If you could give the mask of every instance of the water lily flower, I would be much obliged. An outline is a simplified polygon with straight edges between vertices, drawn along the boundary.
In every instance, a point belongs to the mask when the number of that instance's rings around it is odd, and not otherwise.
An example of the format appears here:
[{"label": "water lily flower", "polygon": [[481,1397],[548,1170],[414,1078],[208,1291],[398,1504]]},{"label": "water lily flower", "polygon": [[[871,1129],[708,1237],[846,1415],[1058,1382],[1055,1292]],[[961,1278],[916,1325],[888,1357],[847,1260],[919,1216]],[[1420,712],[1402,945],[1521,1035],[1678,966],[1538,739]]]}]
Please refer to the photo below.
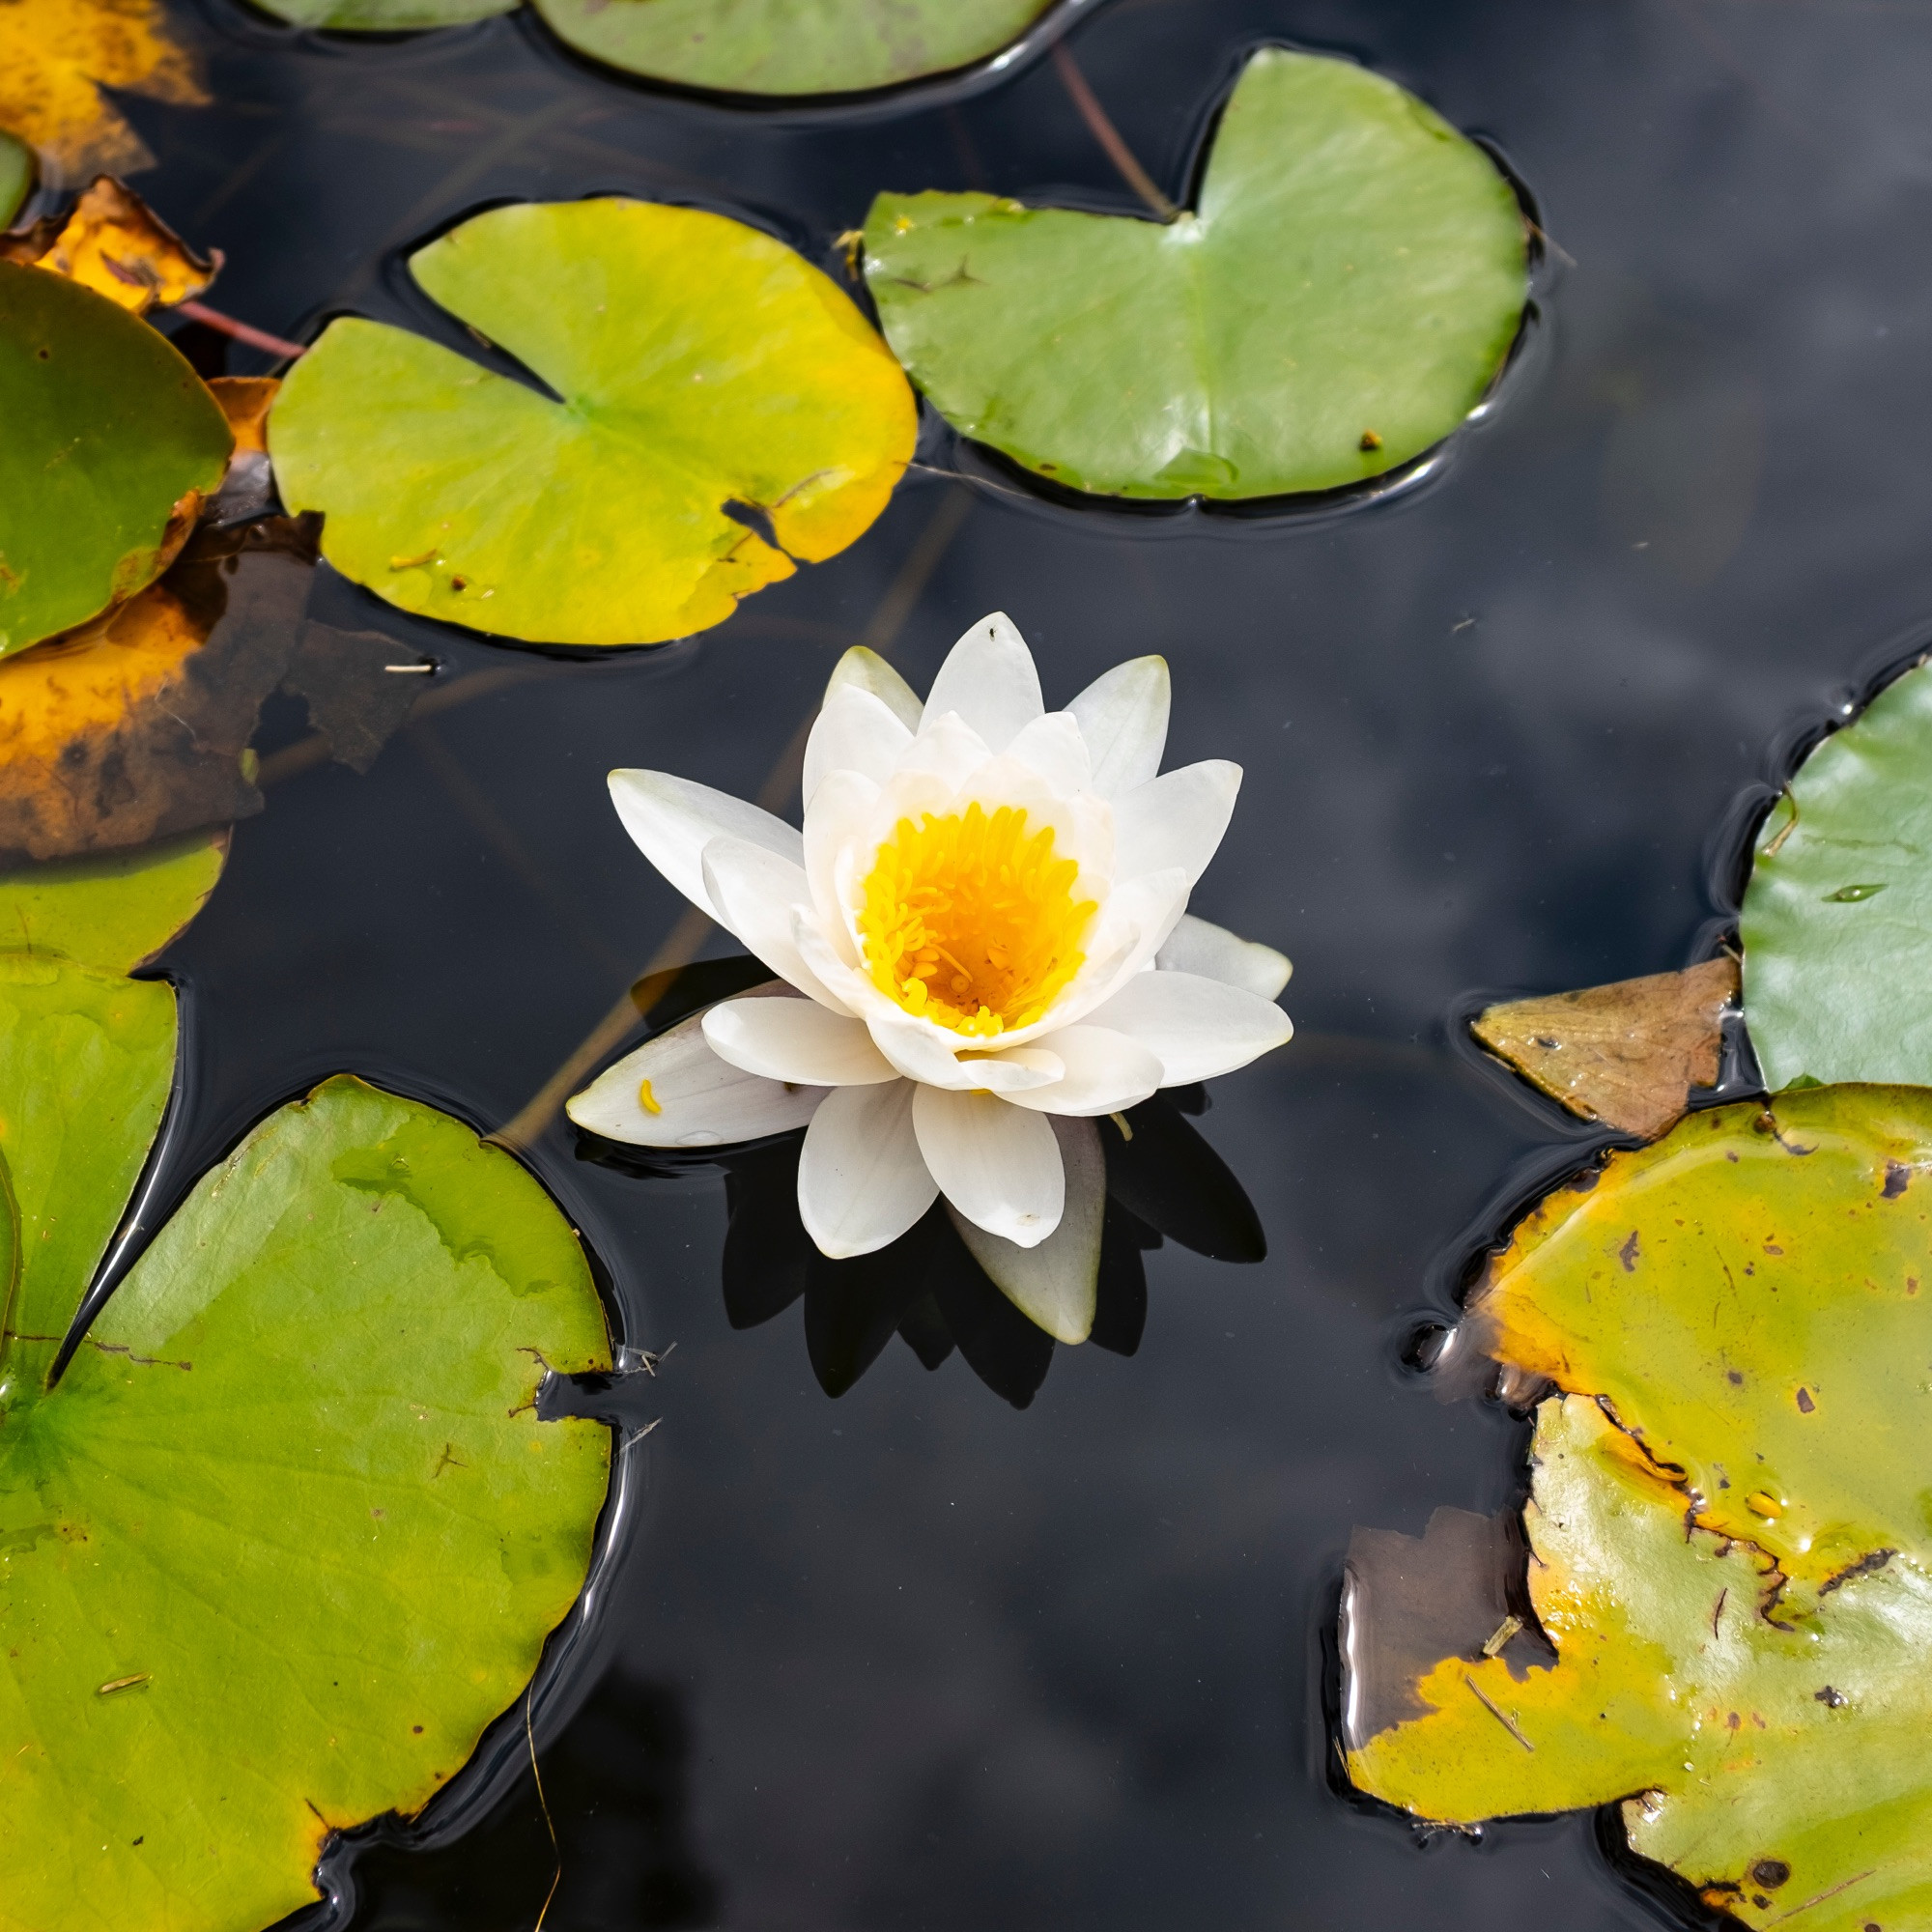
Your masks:
[{"label": "water lily flower", "polygon": [[1225,835],[1240,779],[1238,766],[1212,759],[1158,775],[1170,713],[1168,666],[1156,656],[1121,664],[1058,711],[1046,712],[1033,657],[1012,623],[998,613],[970,628],[945,661],[923,704],[879,656],[860,646],[837,666],[805,752],[803,832],[750,804],[669,774],[620,769],[609,781],[623,826],[659,871],[779,976],[770,985],[710,1007],[617,1063],[567,1106],[578,1124],[626,1143],[688,1148],[744,1140],[807,1125],[797,1187],[804,1226],[828,1257],[873,1253],[911,1228],[941,1195],[980,1264],[1022,1309],[1061,1340],[1083,1340],[1092,1323],[1106,1173],[1096,1122],[1172,1087],[1229,1072],[1289,1039],[1293,1027],[1275,1001],[1291,971],[1284,956],[1185,913],[1190,893]]}]

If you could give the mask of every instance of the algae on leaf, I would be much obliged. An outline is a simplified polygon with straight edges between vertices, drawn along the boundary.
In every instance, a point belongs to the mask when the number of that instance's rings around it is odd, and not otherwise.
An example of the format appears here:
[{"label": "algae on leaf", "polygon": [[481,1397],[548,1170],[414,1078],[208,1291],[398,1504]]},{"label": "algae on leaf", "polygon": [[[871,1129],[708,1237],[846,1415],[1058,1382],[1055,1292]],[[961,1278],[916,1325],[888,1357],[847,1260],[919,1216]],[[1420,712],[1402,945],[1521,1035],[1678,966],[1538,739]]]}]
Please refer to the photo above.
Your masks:
[{"label": "algae on leaf", "polygon": [[1514,343],[1526,302],[1527,229],[1512,186],[1487,156],[1399,87],[1348,62],[1268,47],[1250,59],[1217,126],[1198,205],[1167,223],[1028,206],[989,194],[880,194],[865,226],[866,273],[889,341],[921,388],[954,427],[1054,482],[1083,491],[1151,498],[1252,498],[1351,485],[1406,464],[1447,437],[1484,397]]},{"label": "algae on leaf", "polygon": [[[1818,1930],[1918,1924],[1932,1894],[1932,1789],[1921,1746],[1932,1704],[1923,1660],[1932,1637],[1932,1536],[1924,1476],[1932,1456],[1932,1092],[1854,1085],[1695,1114],[1655,1146],[1624,1154],[1545,1201],[1485,1271],[1466,1320],[1489,1353],[1555,1386],[1539,1412],[1527,1529],[1530,1603],[1557,1656],[1551,1665],[1472,1651],[1440,1659],[1413,1684],[1420,1714],[1345,1738],[1350,1776],[1362,1789],[1435,1820],[1456,1822],[1622,1801],[1631,1842],[1749,1925],[1770,1925],[1801,1910]],[[1356,1654],[1376,1641],[1368,1628],[1347,1634]]]},{"label": "algae on leaf", "polygon": [[0,498],[9,512],[0,539],[0,658],[71,628],[135,594],[159,574],[188,533],[203,498],[219,488],[232,443],[227,424],[204,384],[165,339],[115,303],[58,274],[0,260]]},{"label": "algae on leaf", "polygon": [[535,0],[537,10],[558,36],[581,52],[634,73],[707,91],[788,97],[846,93],[884,88],[981,61],[1023,35],[1052,5],[1054,0]]},{"label": "algae on leaf", "polygon": [[582,644],[661,642],[724,622],[741,598],[851,544],[882,510],[912,452],[916,409],[902,374],[854,305],[819,271],[771,237],[708,212],[617,199],[499,207],[467,221],[413,255],[411,268],[427,294],[525,365],[554,395],[387,324],[339,319],[288,376],[269,421],[269,445],[285,503],[326,513],[322,552],[336,568],[400,608],[524,640]]},{"label": "algae on leaf", "polygon": [[1746,1021],[1767,1083],[1775,1091],[1800,1080],[1932,1082],[1932,666],[1910,669],[1879,694],[1857,720],[1814,749],[1760,829],[1741,919]]}]

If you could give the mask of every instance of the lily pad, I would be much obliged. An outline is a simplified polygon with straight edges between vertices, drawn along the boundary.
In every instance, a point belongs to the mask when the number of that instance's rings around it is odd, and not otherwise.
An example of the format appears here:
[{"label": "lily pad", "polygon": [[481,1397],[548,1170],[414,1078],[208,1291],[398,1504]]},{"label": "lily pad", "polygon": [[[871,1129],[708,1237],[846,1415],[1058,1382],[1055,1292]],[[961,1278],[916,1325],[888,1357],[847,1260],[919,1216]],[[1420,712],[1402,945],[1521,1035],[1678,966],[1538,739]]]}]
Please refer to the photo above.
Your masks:
[{"label": "lily pad", "polygon": [[12,222],[35,185],[35,170],[32,150],[0,128],[0,228]]},{"label": "lily pad", "polygon": [[71,181],[99,170],[127,173],[154,165],[154,156],[102,89],[129,92],[179,104],[201,104],[208,99],[191,53],[172,37],[161,0],[12,0],[0,8],[0,126],[39,152],[58,177]]},{"label": "lily pad", "polygon": [[158,575],[187,534],[203,497],[220,487],[232,440],[223,414],[186,361],[158,333],[114,303],[57,274],[0,261],[0,498],[9,508],[0,550],[0,657],[80,624],[136,593]]},{"label": "lily pad", "polygon": [[101,1928],[151,1917],[208,1929],[268,1924],[315,1899],[311,1871],[328,1834],[388,1809],[413,1813],[435,1796],[533,1673],[545,1638],[581,1590],[608,1478],[609,1431],[597,1423],[538,1421],[533,1398],[545,1371],[609,1368],[601,1312],[571,1228],[516,1162],[434,1110],[340,1077],[273,1115],[200,1185],[108,1303],[57,1384],[43,1384],[51,1344],[15,1333],[0,1381],[0,1888],[10,1924]]},{"label": "lily pad", "polygon": [[536,0],[537,10],[559,37],[579,51],[625,71],[692,88],[756,95],[792,97],[874,90],[973,65],[1022,36],[1054,4],[1052,0]]},{"label": "lily pad", "polygon": [[513,11],[519,0],[260,0],[267,12],[294,25],[341,32],[403,32],[467,23]]},{"label": "lily pad", "polygon": [[1801,768],[1759,830],[1741,923],[1746,1018],[1766,1081],[1775,1091],[1805,1077],[1821,1082],[1884,1081],[1932,1084],[1932,666],[1910,670],[1879,694],[1857,721],[1824,740]]},{"label": "lily pad", "polygon": [[1485,154],[1401,88],[1346,61],[1268,47],[1250,59],[1219,121],[1197,206],[1166,223],[1034,207],[987,194],[881,194],[865,228],[866,274],[889,340],[922,390],[957,430],[1060,485],[1136,498],[1254,498],[1351,485],[1405,464],[1449,436],[1484,397],[1511,350],[1526,301],[1526,228],[1514,189]]},{"label": "lily pad", "polygon": [[851,544],[881,512],[912,452],[916,411],[904,379],[877,335],[828,278],[770,236],[703,211],[616,199],[498,208],[465,222],[411,258],[418,282],[463,323],[510,353],[554,393],[491,370],[415,334],[354,317],[335,322],[288,376],[270,419],[270,452],[288,507],[324,511],[323,553],[336,568],[400,608],[513,639],[577,644],[653,643],[706,629],[729,616],[739,599]]},{"label": "lily pad", "polygon": [[[1473,1646],[1423,1669],[1412,1687],[1418,1714],[1347,1740],[1350,1775],[1362,1789],[1433,1819],[1454,1823],[1621,1801],[1630,1840],[1748,1925],[1804,1914],[1807,1927],[1917,1924],[1932,1895],[1932,1788],[1921,1746],[1932,1704],[1923,1660],[1932,1637],[1932,1520],[1925,1503],[1932,1419],[1924,1395],[1932,1329],[1932,1092],[1846,1086],[1706,1112],[1544,1202],[1489,1267],[1468,1314],[1482,1347],[1558,1391],[1540,1406],[1527,1529],[1529,1601],[1557,1656],[1550,1666]],[[1373,1652],[1373,1628],[1348,1632],[1350,1654]]]},{"label": "lily pad", "polygon": [[226,830],[199,832],[137,853],[120,853],[31,867],[0,878],[0,952],[51,956],[76,961],[110,974],[128,974],[152,959],[199,911],[220,876],[230,843]]}]

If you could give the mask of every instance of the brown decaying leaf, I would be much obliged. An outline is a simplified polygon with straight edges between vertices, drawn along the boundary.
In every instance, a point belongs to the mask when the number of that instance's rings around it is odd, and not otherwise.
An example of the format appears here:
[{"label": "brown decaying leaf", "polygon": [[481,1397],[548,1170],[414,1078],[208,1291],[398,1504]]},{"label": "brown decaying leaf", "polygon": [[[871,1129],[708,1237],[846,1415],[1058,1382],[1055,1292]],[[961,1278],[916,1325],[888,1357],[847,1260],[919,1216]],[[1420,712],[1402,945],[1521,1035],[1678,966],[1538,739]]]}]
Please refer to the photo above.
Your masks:
[{"label": "brown decaying leaf", "polygon": [[333,758],[364,773],[406,716],[424,680],[390,673],[384,666],[427,661],[385,638],[302,621],[316,554],[314,519],[271,518],[226,530],[204,526],[165,578],[80,631],[0,663],[0,866],[114,850],[253,814],[264,807],[250,746],[263,701],[277,686],[303,699]]},{"label": "brown decaying leaf", "polygon": [[1736,960],[1724,955],[1682,972],[1652,976],[1575,992],[1492,1006],[1476,1017],[1471,1030],[1487,1048],[1573,1112],[1648,1140],[1659,1136],[1686,1112],[1690,1089],[1714,1085],[1719,1074],[1722,1011],[1739,997],[1740,978]]},{"label": "brown decaying leaf", "polygon": [[389,667],[420,665],[428,661],[379,633],[350,632],[311,620],[305,625],[282,688],[305,699],[311,726],[328,740],[331,756],[358,773],[367,773],[384,743],[403,723],[424,685],[422,677],[392,671]]},{"label": "brown decaying leaf", "polygon": [[64,275],[137,314],[193,298],[211,286],[222,264],[219,250],[205,257],[194,252],[157,217],[141,197],[108,175],[93,181],[64,221],[52,216],[0,239],[0,256]]},{"label": "brown decaying leaf", "polygon": [[208,562],[186,562],[83,632],[0,663],[0,852],[41,860],[125,847],[260,811],[263,798],[244,772],[244,754],[263,701],[282,676],[312,574],[298,558],[260,554]]},{"label": "brown decaying leaf", "polygon": [[262,517],[274,501],[273,474],[266,444],[266,417],[281,385],[278,378],[216,377],[208,385],[228,420],[236,443],[223,483],[208,512],[214,525],[235,525]]},{"label": "brown decaying leaf", "polygon": [[226,417],[235,440],[236,452],[266,453],[266,426],[268,414],[280,388],[280,379],[272,377],[219,377],[209,380],[208,386]]},{"label": "brown decaying leaf", "polygon": [[1350,1749],[1396,1723],[1427,1714],[1415,1686],[1444,1657],[1501,1656],[1514,1678],[1521,1679],[1531,1664],[1547,1668],[1556,1655],[1530,1613],[1525,1577],[1526,1548],[1520,1517],[1490,1517],[1441,1506],[1433,1513],[1422,1538],[1358,1525],[1350,1536],[1343,1623],[1350,1699],[1343,1725]]},{"label": "brown decaying leaf", "polygon": [[208,98],[192,55],[171,37],[159,0],[6,0],[0,7],[0,125],[38,152],[44,179],[73,181],[99,169],[128,173],[154,165],[154,156],[100,90],[111,87],[180,104],[204,104]]}]

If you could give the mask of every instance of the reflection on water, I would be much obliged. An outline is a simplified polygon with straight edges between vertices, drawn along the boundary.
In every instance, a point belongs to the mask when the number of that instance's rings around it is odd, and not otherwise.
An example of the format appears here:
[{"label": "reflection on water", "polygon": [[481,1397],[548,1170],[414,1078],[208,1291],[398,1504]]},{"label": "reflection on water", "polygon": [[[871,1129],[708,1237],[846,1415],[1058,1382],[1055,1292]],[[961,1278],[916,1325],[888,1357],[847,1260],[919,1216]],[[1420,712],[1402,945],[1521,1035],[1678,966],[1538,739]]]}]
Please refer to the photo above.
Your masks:
[{"label": "reflection on water", "polygon": [[721,1885],[694,1847],[689,1814],[692,1743],[684,1699],[675,1689],[616,1670],[608,1673],[557,1745],[538,1756],[543,1801],[528,1778],[456,1844],[414,1855],[378,1838],[354,1861],[357,1922],[384,1932],[421,1932],[459,1920],[476,1931],[534,1924],[555,1881],[543,1923],[556,1932],[692,1932],[721,1924]]},{"label": "reflection on water", "polygon": [[[896,1335],[929,1372],[957,1350],[980,1380],[1019,1409],[1031,1404],[1049,1369],[1056,1343],[1008,1299],[982,1272],[939,1201],[898,1240],[867,1256],[835,1261],[819,1251],[803,1227],[796,1201],[803,1130],[740,1150],[696,1155],[623,1146],[579,1130],[580,1158],[646,1178],[724,1170],[727,1219],[722,1261],[724,1305],[732,1329],[755,1328],[803,1299],[805,1341],[813,1372],[827,1396],[843,1396]],[[1228,1167],[1182,1115],[1207,1110],[1206,1091],[1191,1087],[1153,1096],[1102,1130],[1108,1184],[1092,1344],[1127,1357],[1138,1350],[1148,1316],[1145,1256],[1168,1239],[1216,1260],[1255,1263],[1265,1258],[1265,1241],[1252,1204]],[[752,979],[766,973],[756,962],[711,961],[691,976]]]},{"label": "reflection on water", "polygon": [[[1923,105],[1932,16],[1905,7],[1636,0],[1590,10],[1488,0],[1105,0],[1071,38],[1094,91],[1165,192],[1177,192],[1204,101],[1260,38],[1357,52],[1509,153],[1566,256],[1514,392],[1432,483],[1398,499],[1293,528],[1112,518],[915,475],[863,544],[763,593],[718,634],[668,652],[566,664],[432,631],[319,572],[308,615],[344,633],[376,632],[446,667],[364,778],[308,752],[303,705],[271,696],[257,749],[277,776],[208,909],[169,958],[190,992],[183,1173],[197,1172],[275,1100],[338,1065],[438,1094],[490,1127],[525,1110],[675,932],[682,907],[637,861],[603,793],[613,765],[677,770],[739,797],[784,790],[795,735],[843,648],[866,640],[922,686],[969,618],[1007,608],[1062,694],[1136,651],[1165,651],[1178,668],[1173,759],[1230,754],[1247,768],[1243,802],[1196,909],[1295,957],[1295,1042],[1216,1089],[1197,1130],[1251,1193],[1268,1258],[1228,1268],[1173,1240],[1141,1254],[1149,1290],[1139,1354],[1063,1349],[1024,1414],[937,1354],[939,1330],[909,1307],[835,1406],[791,1316],[745,1327],[789,1277],[738,1266],[740,1178],[602,1167],[554,1122],[527,1149],[608,1264],[627,1340],[661,1352],[637,1536],[611,1575],[606,1627],[622,1662],[557,1743],[611,1847],[571,1859],[555,1911],[656,1814],[600,1711],[611,1682],[663,1685],[690,1716],[689,1833],[726,1924],[775,1932],[1045,1932],[1658,1925],[1657,1910],[1604,1865],[1588,1819],[1515,1825],[1420,1851],[1402,1823],[1353,1809],[1329,1784],[1321,1655],[1353,1523],[1420,1536],[1437,1505],[1492,1518],[1513,1504],[1521,1432],[1493,1405],[1440,1406],[1398,1356],[1425,1309],[1448,1320],[1455,1273],[1522,1164],[1579,1143],[1446,1046],[1441,1020],[1468,986],[1548,992],[1681,967],[1723,898],[1705,889],[1706,840],[1776,735],[1932,609],[1924,513],[1932,400]],[[173,226],[229,254],[220,305],[284,336],[347,306],[422,326],[393,253],[490,198],[615,190],[720,205],[767,221],[827,262],[876,188],[976,187],[1134,207],[1047,63],[970,100],[859,126],[801,125],[657,97],[562,64],[515,18],[393,43],[285,37],[225,0],[200,0],[219,101],[204,111],[128,103],[161,166],[140,184]],[[531,1925],[555,1866],[526,1784],[520,1813],[436,1854],[370,1853],[361,1922],[379,1923],[377,1871],[425,1932]],[[641,1923],[628,1895],[586,1902],[579,1925]],[[238,374],[266,358],[204,340]]]}]

